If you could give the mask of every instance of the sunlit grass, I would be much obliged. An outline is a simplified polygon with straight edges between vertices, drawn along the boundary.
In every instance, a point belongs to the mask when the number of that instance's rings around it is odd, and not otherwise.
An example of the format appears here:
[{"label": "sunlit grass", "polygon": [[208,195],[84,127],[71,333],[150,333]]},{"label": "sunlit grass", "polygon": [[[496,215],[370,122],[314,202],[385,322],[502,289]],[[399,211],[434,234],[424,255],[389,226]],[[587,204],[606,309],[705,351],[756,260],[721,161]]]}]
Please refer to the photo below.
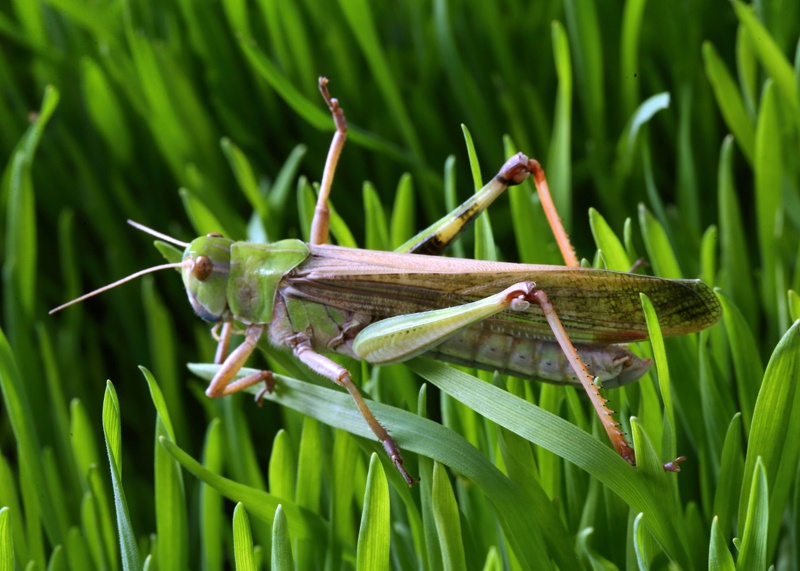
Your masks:
[{"label": "sunlit grass", "polygon": [[[555,567],[664,568],[669,559],[684,568],[792,568],[796,553],[799,369],[799,287],[800,2],[710,5],[702,3],[489,3],[235,2],[14,1],[0,9],[0,146],[5,163],[0,196],[3,296],[0,348],[0,568],[79,569],[367,568],[542,569]],[[613,453],[582,395],[572,389],[464,372],[425,359],[378,369],[347,363],[422,482],[408,489],[345,394],[308,372],[285,353],[271,353],[265,363],[281,374],[279,388],[262,410],[245,397],[206,400],[202,386],[213,367],[185,365],[213,361],[214,344],[206,325],[195,317],[173,271],[116,290],[52,317],[45,312],[69,299],[162,260],[149,239],[124,224],[130,218],[184,240],[212,231],[253,242],[307,236],[333,123],[316,87],[322,73],[345,110],[351,130],[333,189],[332,235],[339,244],[391,250],[451,209],[517,150],[540,159],[580,258],[623,271],[641,257],[661,277],[700,278],[717,289],[725,314],[723,322],[699,334],[665,340],[665,351],[643,342],[634,350],[656,358],[658,366],[636,385],[605,392],[640,456],[636,471]],[[562,263],[530,182],[510,190],[450,253],[533,263]],[[677,476],[658,468],[677,453],[688,456]]]}]

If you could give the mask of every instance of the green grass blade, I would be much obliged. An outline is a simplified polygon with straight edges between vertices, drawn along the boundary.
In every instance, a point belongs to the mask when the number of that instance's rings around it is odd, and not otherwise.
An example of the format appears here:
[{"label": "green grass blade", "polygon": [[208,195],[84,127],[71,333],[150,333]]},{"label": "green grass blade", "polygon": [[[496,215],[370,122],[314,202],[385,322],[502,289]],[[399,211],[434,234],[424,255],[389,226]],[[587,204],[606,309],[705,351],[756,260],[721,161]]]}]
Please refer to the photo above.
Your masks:
[{"label": "green grass blade", "polygon": [[633,112],[639,100],[639,82],[637,70],[639,63],[640,48],[639,43],[643,13],[647,4],[646,0],[635,0],[625,4],[622,21],[621,46],[620,45],[621,60],[620,65],[621,95],[623,103],[623,112],[627,115]]},{"label": "green grass blade", "polygon": [[676,436],[674,429],[676,425],[676,420],[672,397],[669,369],[664,341],[658,321],[658,317],[648,297],[644,294],[640,294],[643,310],[646,320],[649,338],[658,379],[659,388],[666,415],[666,420],[671,430],[663,435],[662,442],[666,448],[662,451],[668,462],[675,456]]},{"label": "green grass blade", "polygon": [[76,527],[72,527],[69,531],[67,539],[66,550],[68,563],[71,569],[91,569],[92,563],[85,540],[80,530]]},{"label": "green grass blade", "polygon": [[486,559],[482,568],[482,571],[501,571],[503,568],[502,558],[498,552],[496,547],[492,546],[487,554]]},{"label": "green grass blade", "polygon": [[288,32],[287,37],[288,48],[293,56],[291,67],[297,69],[296,77],[303,78],[313,77],[319,64],[315,60],[319,55],[313,53],[314,39],[308,35],[313,33],[309,28],[303,25],[303,20],[299,8],[299,4],[279,2],[275,2],[279,7],[279,14],[284,30]]},{"label": "green grass blade", "polygon": [[690,239],[694,244],[700,229],[700,206],[698,198],[697,169],[695,165],[695,158],[696,152],[693,148],[693,137],[694,119],[692,112],[697,104],[693,96],[692,89],[683,85],[678,94],[681,103],[676,105],[679,115],[677,141],[677,172],[676,207],[681,213],[680,222],[684,231],[676,235],[676,239]]},{"label": "green grass blade", "polygon": [[606,102],[602,84],[605,71],[602,47],[603,43],[597,9],[594,4],[570,0],[565,3],[566,19],[572,53],[574,54],[576,83],[584,115],[587,119],[590,136],[598,150],[606,143]]},{"label": "green grass blade", "polygon": [[262,490],[265,489],[264,477],[256,458],[255,447],[251,433],[244,422],[242,406],[245,404],[239,399],[221,399],[219,403],[222,409],[223,424],[224,428],[223,433],[226,439],[226,464],[228,469],[238,481]]},{"label": "green grass blade", "polygon": [[[468,158],[474,191],[480,189],[483,185],[483,180],[480,165],[475,147],[473,138],[469,129],[466,125],[462,124],[461,127],[467,149]],[[452,209],[448,204],[448,209],[452,211],[455,207],[454,204]]]},{"label": "green grass blade", "polygon": [[773,80],[787,102],[797,111],[798,105],[797,89],[791,64],[786,58],[768,30],[763,27],[750,6],[744,4],[738,0],[733,0],[734,11],[741,24],[747,29],[755,52],[766,70]]},{"label": "green grass blade", "polygon": [[302,238],[305,242],[310,240],[310,230],[314,214],[316,199],[316,195],[309,181],[304,177],[300,177],[297,184],[297,205]]},{"label": "green grass blade", "polygon": [[677,505],[677,495],[674,490],[669,490],[671,475],[663,469],[663,464],[657,451],[643,429],[641,424],[636,417],[631,417],[631,423],[632,439],[636,450],[637,472],[641,473],[646,485],[651,486],[658,495],[659,508],[666,509],[670,507],[670,503]]},{"label": "green grass blade", "polygon": [[650,568],[650,563],[654,556],[652,552],[653,545],[652,538],[643,522],[643,514],[639,513],[635,518],[633,522],[633,538],[634,536],[633,546],[637,562],[639,569],[645,570]]},{"label": "green grass blade", "polygon": [[168,263],[178,263],[182,260],[183,252],[171,244],[158,240],[152,242],[157,249]]},{"label": "green grass blade", "polygon": [[291,447],[288,433],[281,428],[274,438],[269,463],[269,490],[272,495],[292,501],[296,496],[297,472],[297,459]]},{"label": "green grass blade", "polygon": [[[444,168],[444,189],[445,205],[448,212],[452,212],[459,203],[457,198],[456,171],[456,157],[450,154],[445,161]],[[450,251],[453,256],[462,258],[465,257],[465,250],[463,245],[460,240],[456,240],[456,242],[450,246]],[[470,160],[470,167],[474,163]],[[462,133],[464,129],[462,125]]]},{"label": "green grass blade", "polygon": [[445,469],[440,463],[434,463],[432,493],[432,499],[433,513],[438,534],[438,542],[441,547],[444,568],[456,571],[467,570],[459,513],[454,494]]},{"label": "green grass blade", "polygon": [[[134,143],[128,121],[111,83],[102,68],[92,58],[84,58],[81,62],[81,84],[88,113],[92,121],[117,160],[123,163],[127,163],[132,159]],[[94,22],[97,21],[97,7],[91,8],[86,8],[92,12]]]},{"label": "green grass blade", "polygon": [[735,413],[735,406],[727,383],[720,382],[713,371],[705,344],[701,343],[699,354],[700,365],[699,370],[699,381],[704,419],[708,444],[708,451],[714,459],[712,463],[716,470],[718,466],[717,460],[722,453],[724,440],[727,428],[731,419]]},{"label": "green grass blade", "polygon": [[390,72],[392,68],[385,55],[382,43],[379,39],[369,3],[364,0],[346,0],[338,3],[369,65],[372,78],[383,96],[391,118],[403,136],[406,145],[417,158],[422,156],[420,143],[399,88]]},{"label": "green grass blade", "polygon": [[[276,213],[281,214],[285,211],[287,203],[291,195],[291,191],[296,181],[301,162],[307,151],[307,147],[302,144],[298,144],[292,150],[284,162],[271,187],[268,197],[270,209]],[[272,220],[272,223],[278,223],[282,229],[281,220]],[[282,232],[279,236],[284,236]]]},{"label": "green grass blade", "polygon": [[[744,452],[742,444],[742,414],[736,413],[730,423],[726,435],[721,457],[718,484],[714,494],[714,512],[717,529],[716,533],[725,537],[732,537],[735,513],[742,484],[742,476],[744,468]],[[712,530],[712,541],[714,538]]]},{"label": "green grass blade", "polygon": [[782,300],[783,292],[777,291],[776,274],[779,262],[777,256],[776,227],[779,213],[782,209],[782,192],[783,164],[781,158],[781,134],[782,124],[778,108],[777,94],[773,83],[767,82],[763,94],[756,130],[754,172],[755,170],[755,208],[757,221],[758,243],[762,266],[761,293],[762,304],[767,315],[770,331],[774,332],[783,328],[779,314],[779,305]]},{"label": "green grass blade", "polygon": [[179,188],[179,194],[183,202],[184,209],[196,232],[196,235],[201,236],[214,232],[222,233],[224,235],[238,239],[245,236],[245,232],[241,226],[233,227],[226,227],[216,215],[212,209],[202,201],[196,193],[186,188]]},{"label": "green grass blade", "polygon": [[547,159],[547,169],[549,184],[553,194],[553,201],[567,231],[572,228],[572,182],[571,165],[572,95],[572,68],[570,58],[570,49],[568,37],[562,25],[556,21],[551,25],[553,49],[558,79],[558,88],[551,139]]},{"label": "green grass blade", "polygon": [[[558,492],[563,475],[561,467],[563,463],[555,454],[541,447],[536,453],[536,458],[542,478],[542,488],[550,497],[554,497]],[[555,414],[561,410],[565,396],[565,392],[554,386],[543,386],[538,399],[535,403],[544,410]],[[514,383],[508,382],[508,388],[509,392],[524,399],[524,391],[514,390]],[[508,470],[512,470],[514,464],[508,464]],[[514,472],[510,472],[513,478]]]},{"label": "green grass blade", "polygon": [[670,104],[670,93],[660,93],[650,97],[639,105],[632,116],[620,138],[617,145],[617,159],[621,178],[627,178],[633,166],[633,162],[636,155],[635,150],[639,134],[647,123],[659,112],[668,108]]},{"label": "green grass blade", "polygon": [[295,568],[292,556],[291,539],[287,520],[281,505],[277,506],[273,522],[272,535],[272,548],[270,564],[270,569],[277,571],[294,571]]},{"label": "green grass blade", "polygon": [[6,239],[7,243],[5,260],[3,265],[4,289],[5,296],[4,303],[9,321],[9,334],[15,342],[24,332],[18,329],[33,314],[34,300],[31,292],[35,292],[36,240],[33,187],[30,175],[30,157],[20,151],[13,156],[10,166],[8,201],[10,206],[8,210]]},{"label": "green grass blade", "polygon": [[[46,482],[39,454],[40,450],[39,442],[30,406],[22,386],[22,379],[13,354],[4,333],[0,329],[0,390],[2,390],[4,409],[16,440],[20,466],[22,485],[29,484],[37,491],[35,495],[24,500],[32,502],[28,508],[37,513],[41,508],[44,527],[52,541],[59,539],[65,540],[67,530],[62,530],[56,525],[58,521],[50,508],[50,503],[47,499]],[[29,556],[43,565],[44,559],[44,552],[38,553],[29,545],[32,550]],[[38,529],[38,522],[28,520],[29,529]],[[40,506],[38,498],[43,497]],[[34,514],[28,513],[28,517]],[[25,493],[23,488],[23,498]]]},{"label": "green grass blade", "polygon": [[233,520],[233,536],[235,563],[235,567],[237,571],[256,571],[253,540],[248,517],[245,508],[242,503],[238,503],[234,509]]},{"label": "green grass blade", "polygon": [[356,480],[355,474],[360,474],[363,470],[363,459],[355,439],[342,430],[336,430],[334,435],[333,454],[333,491],[331,499],[331,511],[332,531],[342,546],[356,546],[357,530],[351,514],[351,506],[355,498]]},{"label": "green grass blade", "polygon": [[19,483],[25,519],[26,522],[33,522],[33,525],[26,525],[27,539],[30,560],[29,565],[35,565],[45,560],[45,539],[43,536],[42,526],[38,524],[43,516],[38,500],[41,491],[34,488],[32,483],[33,479],[28,472],[25,464],[21,463],[19,470]]},{"label": "green grass blade", "polygon": [[639,210],[639,222],[642,229],[642,234],[648,255],[648,262],[652,264],[655,275],[671,279],[678,279],[683,277],[668,236],[662,224],[641,204]]},{"label": "green grass blade", "polygon": [[716,226],[708,226],[702,236],[700,244],[700,279],[710,287],[714,286],[717,273],[717,267],[718,261],[717,257],[718,243],[718,231]]},{"label": "green grass blade", "polygon": [[779,523],[783,509],[789,497],[794,472],[800,453],[800,444],[794,436],[800,432],[800,393],[797,389],[797,381],[800,377],[800,322],[796,322],[786,333],[776,347],[768,364],[755,406],[749,438],[738,517],[740,524],[746,521],[750,489],[754,482],[757,461],[762,464],[770,494],[769,548],[767,552],[772,554],[779,529]]},{"label": "green grass blade", "polygon": [[[535,501],[545,503],[548,499],[560,493],[560,488],[553,484],[561,476],[560,463],[554,461],[548,466],[545,461],[540,461],[541,470],[537,471],[536,464],[530,444],[526,440],[511,432],[500,427],[497,429],[498,443],[505,470],[508,474],[510,479],[528,494],[537,498]],[[528,536],[529,545],[532,550],[544,553],[547,549],[541,533],[536,533]],[[549,489],[553,491],[548,495],[539,479],[540,472],[545,485],[549,485]]]},{"label": "green grass blade", "polygon": [[[201,560],[204,571],[221,571],[223,567],[223,532],[225,528],[223,516],[223,504],[221,495],[212,487],[202,482],[200,489],[200,534],[202,549]],[[207,428],[205,441],[203,449],[203,467],[211,472],[218,472],[222,470],[224,460],[222,426],[221,422],[218,418],[212,420]]]},{"label": "green grass blade", "polygon": [[330,220],[330,232],[338,245],[349,247],[358,247],[356,240],[343,218],[339,215],[332,202],[329,200]]},{"label": "green grass blade", "polygon": [[14,5],[16,15],[30,40],[34,45],[43,45],[46,41],[46,20],[44,16],[43,6],[33,5],[23,2],[15,2]]},{"label": "green grass blade", "polygon": [[60,529],[69,529],[70,524],[66,501],[68,494],[64,493],[65,489],[62,476],[52,448],[46,446],[41,453],[41,458],[46,484],[48,488],[46,496],[51,498],[51,505],[48,507],[53,517],[57,518],[57,524]]},{"label": "green grass blade", "polygon": [[231,500],[241,503],[256,517],[262,521],[271,523],[276,508],[280,503],[286,512],[291,532],[293,537],[312,538],[325,537],[323,522],[317,515],[293,503],[278,499],[270,494],[223,477],[218,474],[211,472],[170,441],[162,438],[161,443],[180,463],[187,470]]},{"label": "green grass blade", "polygon": [[721,571],[735,571],[735,564],[724,536],[720,530],[719,518],[715,516],[712,522],[711,529],[711,537],[709,553],[708,568]]},{"label": "green grass blade", "polygon": [[113,384],[109,381],[105,392],[103,404],[103,426],[110,469],[117,519],[117,527],[123,567],[124,571],[137,571],[142,568],[141,557],[135,535],[132,528],[127,502],[121,479],[122,474],[121,423],[119,408],[119,404]]},{"label": "green grass blade", "polygon": [[366,233],[365,246],[368,249],[386,251],[390,249],[389,238],[389,226],[380,199],[374,186],[370,182],[365,182],[363,189],[363,199],[365,214]]},{"label": "green grass blade", "polygon": [[749,115],[753,118],[757,97],[757,83],[759,76],[758,62],[749,33],[746,28],[742,26],[738,26],[736,32],[736,63],[742,95]]},{"label": "green grass blade", "polygon": [[768,548],[769,536],[768,532],[770,519],[769,508],[770,503],[767,476],[764,466],[760,459],[757,459],[749,486],[750,490],[748,500],[746,516],[744,520],[740,551],[737,563],[737,570],[762,569],[767,567]]},{"label": "green grass blade", "polygon": [[[185,166],[189,161],[201,165],[211,180],[219,180],[222,163],[218,159],[216,143],[218,138],[210,116],[196,92],[192,90],[187,76],[180,72],[180,63],[172,54],[157,43],[129,28],[126,35],[131,57],[133,79],[137,81],[149,119],[147,123],[157,144],[179,181],[185,180]],[[215,200],[211,207],[224,219],[229,220],[234,218],[229,206],[210,193],[203,198]]]},{"label": "green grass blade", "polygon": [[388,568],[389,564],[390,530],[390,513],[389,488],[385,473],[377,455],[373,453],[370,460],[369,469],[357,545],[356,558],[356,569],[362,571]]},{"label": "green grass blade", "polygon": [[[269,236],[271,232],[271,215],[268,202],[260,188],[253,168],[245,153],[229,139],[223,138],[221,142],[221,147],[229,163],[231,169],[242,192],[248,200],[253,209],[259,216]],[[277,240],[278,236],[273,236],[272,241]]]},{"label": "green grass blade", "polygon": [[415,201],[413,183],[412,177],[408,173],[404,173],[399,180],[391,213],[390,236],[390,250],[396,250],[414,235],[415,215]]},{"label": "green grass blade", "polygon": [[162,437],[175,441],[175,434],[165,398],[153,375],[143,367],[139,367],[145,377],[157,413],[155,443],[155,490],[156,526],[158,535],[157,554],[159,567],[166,569],[182,569],[188,567],[188,527],[184,486],[181,468],[177,461],[158,443]]},{"label": "green grass blade", "polygon": [[647,194],[648,203],[655,214],[657,219],[665,222],[668,218],[663,199],[659,193],[655,178],[652,154],[648,140],[642,140],[641,149],[642,162],[644,174],[644,181]]},{"label": "green grass blade", "polygon": [[[253,44],[243,39],[241,46],[243,51],[255,69],[275,90],[290,107],[301,117],[317,129],[326,132],[331,132],[335,129],[330,114],[324,106],[310,100],[299,91],[284,77],[270,60]],[[407,154],[394,145],[350,123],[348,123],[348,139],[355,143],[400,160],[407,164],[418,166],[418,161]]]},{"label": "green grass blade", "polygon": [[24,521],[22,517],[22,511],[15,481],[7,460],[0,454],[0,506],[8,510],[8,516],[10,519],[9,525],[12,532],[12,543],[14,547],[17,558],[22,561],[26,561],[29,559],[28,554],[27,539],[25,533]]},{"label": "green grass blade", "polygon": [[333,131],[334,127],[330,114],[323,106],[311,101],[291,84],[279,71],[260,49],[250,40],[242,40],[241,47],[251,64],[255,69],[292,108],[294,112],[320,130],[325,131]]},{"label": "green grass blade", "polygon": [[[433,467],[434,461],[424,455],[419,457],[419,471],[420,501],[425,550],[425,558],[423,562],[428,570],[435,570],[443,567],[441,548],[438,543],[438,536],[433,514],[432,497]],[[419,391],[417,406],[417,411],[420,418],[427,418],[428,413],[427,384],[423,384]]]},{"label": "green grass blade", "polygon": [[36,286],[37,236],[32,168],[37,149],[50,119],[57,108],[60,97],[58,90],[48,85],[35,121],[20,140],[3,176],[2,193],[8,202],[5,253],[3,265],[4,305],[10,325],[9,336],[12,340],[23,331],[16,332],[16,327],[22,327],[22,319],[32,320],[34,310]]},{"label": "green grass blade", "polygon": [[[158,413],[169,420],[170,438],[187,438],[189,430],[185,416],[181,382],[178,377],[177,364],[178,363],[176,341],[179,337],[175,330],[175,318],[155,288],[151,275],[142,282],[142,293],[147,329],[147,337],[155,375],[159,380],[159,390],[161,402],[157,403]],[[154,382],[153,376],[143,370],[152,393]],[[169,417],[166,411],[170,411]]]},{"label": "green grass blade", "polygon": [[604,218],[596,209],[590,207],[589,212],[589,222],[596,246],[603,254],[607,269],[618,271],[626,272],[630,269],[632,265],[627,255],[625,248]]},{"label": "green grass blade", "polygon": [[465,116],[470,117],[470,124],[475,132],[483,134],[477,140],[483,144],[498,140],[497,136],[493,135],[494,130],[483,114],[473,111],[483,108],[481,92],[476,84],[475,78],[471,75],[459,51],[454,32],[452,19],[450,15],[451,6],[447,0],[434,0],[433,5],[433,19],[435,34],[433,49],[437,50],[442,60],[448,62],[443,71],[450,84],[458,87],[452,90],[452,96]]},{"label": "green grass blade", "polygon": [[764,368],[757,347],[756,341],[747,320],[728,296],[717,290],[717,296],[723,308],[725,326],[734,366],[739,407],[742,413],[746,433],[749,433],[752,422],[753,411],[764,374]]},{"label": "green grass blade", "polygon": [[[63,380],[57,362],[53,345],[47,329],[40,324],[36,327],[38,344],[47,384],[47,393],[50,397],[51,412],[53,420],[53,430],[56,435],[55,447],[60,469],[60,495],[69,497],[79,493],[80,488],[79,479],[71,453],[72,449],[70,441],[71,434],[67,399],[63,389]],[[94,445],[94,440],[91,441],[90,445]]]},{"label": "green grass blade", "polygon": [[69,571],[69,566],[67,562],[67,557],[62,546],[57,544],[54,548],[47,566],[47,571]]},{"label": "green grass blade", "polygon": [[297,504],[315,513],[320,513],[320,497],[322,486],[322,468],[325,463],[321,461],[322,444],[320,427],[317,421],[309,417],[304,417],[299,453],[298,464],[297,490],[295,500]]},{"label": "green grass blade", "polygon": [[711,42],[704,42],[703,47],[703,55],[706,72],[715,95],[718,105],[727,125],[748,161],[752,164],[754,156],[755,127],[750,115],[747,110],[733,78]]},{"label": "green grass blade", "polygon": [[793,321],[800,319],[800,296],[793,290],[788,290],[788,301],[790,317]]},{"label": "green grass blade", "polygon": [[248,38],[252,37],[246,3],[235,0],[222,0],[222,6],[225,14],[228,20],[229,25],[236,34]]},{"label": "green grass blade", "polygon": [[732,138],[728,136],[724,141],[721,149],[718,176],[718,189],[721,269],[722,273],[721,285],[732,297],[750,324],[755,322],[758,309],[755,288],[752,282],[750,257],[745,239],[745,233],[739,201],[734,183]]},{"label": "green grass blade", "polygon": [[10,510],[7,506],[0,508],[0,571],[14,571],[15,567],[15,552],[13,540],[12,525]]},{"label": "green grass blade", "polygon": [[82,2],[71,0],[53,0],[49,5],[63,13],[76,25],[83,27],[100,41],[113,45],[115,50],[119,48],[120,21],[118,17],[118,11],[107,5],[96,6],[88,5]]},{"label": "green grass blade", "polygon": [[[474,224],[475,241],[474,254],[474,259],[485,260],[497,260],[497,256],[491,224],[488,212],[484,211],[478,217]],[[483,186],[482,176],[480,167],[472,136],[468,128],[462,124],[462,129],[465,139],[470,167],[472,174],[475,192]]]},{"label": "green grass blade", "polygon": [[120,569],[119,544],[115,530],[115,522],[111,507],[112,502],[108,495],[105,477],[100,474],[100,469],[97,465],[90,468],[88,475],[89,488],[95,500],[99,517],[104,545],[104,549],[107,554],[110,569],[115,570]]},{"label": "green grass blade", "polygon": [[81,527],[86,538],[87,548],[90,554],[93,564],[96,569],[102,569],[111,567],[105,554],[101,523],[98,518],[98,513],[96,503],[91,492],[86,492],[83,497],[80,508],[81,514]]}]

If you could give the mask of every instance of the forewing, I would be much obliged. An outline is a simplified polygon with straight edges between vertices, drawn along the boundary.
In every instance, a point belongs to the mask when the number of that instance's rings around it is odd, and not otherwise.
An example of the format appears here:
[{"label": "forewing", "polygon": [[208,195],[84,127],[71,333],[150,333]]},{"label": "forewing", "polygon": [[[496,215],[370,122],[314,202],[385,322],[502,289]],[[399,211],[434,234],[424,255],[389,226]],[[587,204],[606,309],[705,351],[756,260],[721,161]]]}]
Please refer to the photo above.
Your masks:
[{"label": "forewing", "polygon": [[[326,245],[312,247],[311,257],[283,280],[282,290],[284,294],[356,312],[382,317],[419,312],[468,303],[489,296],[521,281],[532,281],[548,295],[571,338],[576,342],[619,343],[646,338],[647,330],[639,296],[640,292],[647,294],[656,309],[664,335],[685,334],[708,327],[719,319],[721,310],[714,294],[705,284],[696,280],[670,280],[617,272],[556,266],[514,264],[361,250]],[[525,311],[506,311],[484,322],[483,327],[528,337],[552,338],[551,330],[539,306],[534,303]]]}]

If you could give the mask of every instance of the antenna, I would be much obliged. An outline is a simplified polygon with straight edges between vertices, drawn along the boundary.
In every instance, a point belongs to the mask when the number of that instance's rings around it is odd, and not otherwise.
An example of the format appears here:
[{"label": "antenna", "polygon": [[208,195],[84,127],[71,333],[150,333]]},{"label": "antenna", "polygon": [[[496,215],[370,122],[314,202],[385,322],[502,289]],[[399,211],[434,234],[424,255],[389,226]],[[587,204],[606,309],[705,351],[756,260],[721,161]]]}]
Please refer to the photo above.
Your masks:
[{"label": "antenna", "polygon": [[[173,263],[164,264],[148,268],[134,273],[126,277],[70,301],[49,311],[49,314],[53,314],[65,308],[83,301],[96,295],[114,288],[122,284],[137,278],[143,275],[166,269],[175,268],[182,268],[187,263],[183,262]],[[156,231],[154,235],[160,235]],[[163,238],[163,235],[158,236]],[[174,242],[178,242],[176,239]]]},{"label": "antenna", "polygon": [[153,236],[182,247],[185,248],[189,246],[189,244],[178,240],[155,230],[129,219],[127,223],[137,229]]}]

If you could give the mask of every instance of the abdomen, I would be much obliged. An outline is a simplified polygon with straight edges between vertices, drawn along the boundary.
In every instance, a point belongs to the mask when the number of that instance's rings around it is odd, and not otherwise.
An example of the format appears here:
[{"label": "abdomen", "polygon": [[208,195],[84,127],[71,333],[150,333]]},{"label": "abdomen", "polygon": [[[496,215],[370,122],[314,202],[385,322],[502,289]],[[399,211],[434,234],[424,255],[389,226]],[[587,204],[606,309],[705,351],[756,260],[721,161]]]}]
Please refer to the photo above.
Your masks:
[{"label": "abdomen", "polygon": [[[490,371],[496,371],[525,379],[535,379],[557,384],[581,385],[557,341],[518,338],[507,334],[494,332],[478,327],[472,327],[447,339],[424,355],[446,361]],[[652,361],[639,358],[623,345],[576,344],[581,360],[587,366],[588,372],[598,378],[604,387],[614,387],[636,381],[649,369]]]}]

